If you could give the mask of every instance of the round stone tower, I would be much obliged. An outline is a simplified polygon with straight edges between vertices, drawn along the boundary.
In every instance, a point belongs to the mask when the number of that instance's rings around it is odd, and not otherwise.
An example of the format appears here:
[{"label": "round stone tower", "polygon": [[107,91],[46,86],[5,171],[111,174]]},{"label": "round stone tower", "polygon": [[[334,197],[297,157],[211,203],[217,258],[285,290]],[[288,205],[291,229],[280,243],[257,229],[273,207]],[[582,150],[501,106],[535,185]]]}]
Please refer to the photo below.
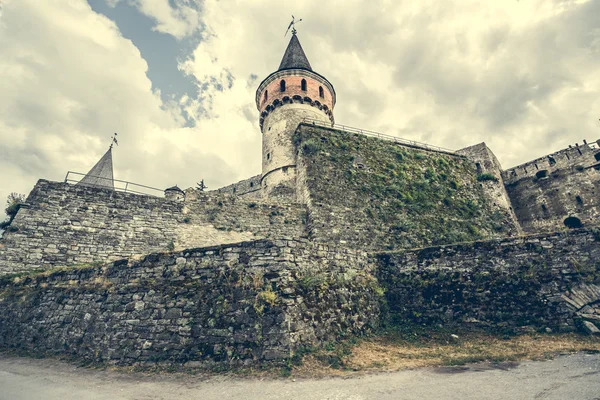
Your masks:
[{"label": "round stone tower", "polygon": [[264,196],[295,199],[296,185],[296,153],[292,138],[299,124],[305,120],[314,120],[330,125],[334,123],[333,110],[336,100],[335,90],[327,79],[313,71],[296,35],[294,32],[278,69],[261,82],[256,93],[256,104],[260,114],[260,125],[262,133],[262,171],[261,186]]}]

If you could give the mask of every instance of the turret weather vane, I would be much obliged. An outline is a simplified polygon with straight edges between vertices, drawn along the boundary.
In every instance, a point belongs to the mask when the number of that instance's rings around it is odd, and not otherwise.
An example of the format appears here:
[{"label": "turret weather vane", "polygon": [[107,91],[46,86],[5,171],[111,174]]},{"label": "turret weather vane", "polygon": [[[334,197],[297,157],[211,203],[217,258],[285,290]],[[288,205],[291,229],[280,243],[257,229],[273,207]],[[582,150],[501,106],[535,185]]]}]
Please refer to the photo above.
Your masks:
[{"label": "turret weather vane", "polygon": [[112,149],[112,148],[115,143],[118,147],[118,142],[116,137],[117,135],[117,133],[115,132],[112,137],[111,140],[110,148]]},{"label": "turret weather vane", "polygon": [[292,14],[292,20],[288,26],[288,27],[284,36],[285,37],[290,30],[291,27],[292,31],[292,35],[296,35],[297,31],[295,27],[295,25],[301,22],[302,20],[303,19],[299,19],[297,22]]}]

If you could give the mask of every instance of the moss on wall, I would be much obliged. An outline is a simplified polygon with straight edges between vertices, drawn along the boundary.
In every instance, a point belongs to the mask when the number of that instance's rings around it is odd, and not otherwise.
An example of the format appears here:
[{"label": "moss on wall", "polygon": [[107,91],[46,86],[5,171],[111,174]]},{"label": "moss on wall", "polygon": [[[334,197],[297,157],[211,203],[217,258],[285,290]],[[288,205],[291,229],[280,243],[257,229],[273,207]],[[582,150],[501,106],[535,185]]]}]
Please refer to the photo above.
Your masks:
[{"label": "moss on wall", "polygon": [[475,165],[465,157],[401,146],[391,142],[331,129],[301,125],[295,135],[294,142],[298,146],[300,168],[306,168],[306,183],[310,197],[310,229],[316,240],[355,243],[363,248],[378,249],[410,248],[433,244],[446,244],[502,236],[507,223],[505,215],[493,210],[487,200],[477,176]]}]

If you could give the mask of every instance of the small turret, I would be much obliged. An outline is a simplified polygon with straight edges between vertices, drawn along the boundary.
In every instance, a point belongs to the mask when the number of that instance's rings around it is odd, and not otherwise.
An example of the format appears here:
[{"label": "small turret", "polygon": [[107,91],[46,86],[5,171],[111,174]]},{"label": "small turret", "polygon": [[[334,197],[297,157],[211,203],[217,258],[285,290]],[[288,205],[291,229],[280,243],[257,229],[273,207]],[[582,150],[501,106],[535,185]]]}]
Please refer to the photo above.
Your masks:
[{"label": "small turret", "polygon": [[176,184],[175,186],[165,189],[164,194],[165,195],[165,199],[176,201],[183,201],[185,198],[185,194]]},{"label": "small turret", "polygon": [[336,101],[335,89],[327,79],[313,71],[294,30],[292,36],[281,62],[278,70],[270,74],[259,86],[256,93],[256,104],[260,114],[260,126],[263,134],[261,187],[265,196],[276,197],[295,198],[296,176],[296,153],[292,138],[299,124],[304,120],[315,120],[334,125],[333,109]]}]

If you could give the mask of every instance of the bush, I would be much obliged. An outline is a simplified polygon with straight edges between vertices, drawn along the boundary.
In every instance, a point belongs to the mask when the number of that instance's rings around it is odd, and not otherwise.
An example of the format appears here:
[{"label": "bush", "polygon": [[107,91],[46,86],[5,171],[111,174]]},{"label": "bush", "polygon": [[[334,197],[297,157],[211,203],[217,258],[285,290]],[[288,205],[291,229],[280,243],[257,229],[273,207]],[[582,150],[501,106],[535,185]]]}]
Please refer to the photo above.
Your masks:
[{"label": "bush", "polygon": [[5,209],[6,214],[10,217],[11,221],[17,213],[19,209],[21,204],[25,202],[25,196],[14,192],[8,196],[7,201],[7,206]]},{"label": "bush", "polygon": [[477,176],[477,181],[492,181],[497,182],[498,180],[498,178],[497,177],[490,173],[482,173]]},{"label": "bush", "polygon": [[322,144],[318,141],[314,139],[311,138],[304,142],[303,146],[302,146],[304,154],[309,155],[313,155],[320,151],[322,147]]}]

